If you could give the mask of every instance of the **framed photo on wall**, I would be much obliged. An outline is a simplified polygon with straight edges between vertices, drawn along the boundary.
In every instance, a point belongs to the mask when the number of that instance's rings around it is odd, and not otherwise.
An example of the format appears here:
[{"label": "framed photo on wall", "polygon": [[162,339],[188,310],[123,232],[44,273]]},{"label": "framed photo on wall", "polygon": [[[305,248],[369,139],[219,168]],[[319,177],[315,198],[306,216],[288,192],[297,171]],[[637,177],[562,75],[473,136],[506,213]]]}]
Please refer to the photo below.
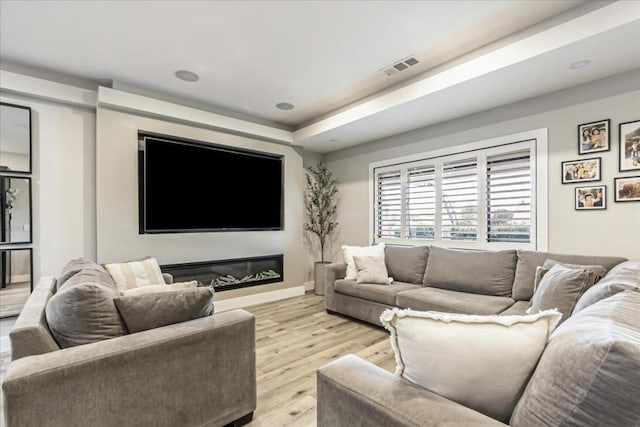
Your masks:
[{"label": "framed photo on wall", "polygon": [[575,188],[575,210],[601,210],[606,209],[606,185],[598,185],[600,186],[578,187]]},{"label": "framed photo on wall", "polygon": [[630,202],[634,201],[636,202],[640,201],[640,176],[634,176],[630,177],[624,177],[614,178],[614,185],[615,193],[614,198],[615,202]]},{"label": "framed photo on wall", "polygon": [[640,120],[636,120],[619,124],[619,169],[621,172],[630,171],[640,171]]},{"label": "framed photo on wall", "polygon": [[610,119],[593,122],[578,125],[578,138],[579,154],[588,154],[597,152],[610,151]]},{"label": "framed photo on wall", "polygon": [[592,181],[601,181],[601,157],[597,158],[593,158],[580,160],[566,161],[561,163],[562,173],[562,184],[587,182]]}]

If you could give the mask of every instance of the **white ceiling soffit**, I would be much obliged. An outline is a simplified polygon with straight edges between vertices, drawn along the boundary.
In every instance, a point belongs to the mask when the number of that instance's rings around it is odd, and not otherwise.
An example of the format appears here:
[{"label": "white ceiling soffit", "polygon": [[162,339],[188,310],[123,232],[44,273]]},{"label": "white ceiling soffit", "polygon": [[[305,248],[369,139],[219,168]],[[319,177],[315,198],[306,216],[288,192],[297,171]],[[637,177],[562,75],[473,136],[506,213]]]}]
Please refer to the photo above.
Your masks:
[{"label": "white ceiling soffit", "polygon": [[[627,71],[640,68],[640,2],[621,0],[546,30],[434,74],[426,74],[423,78],[403,87],[382,93],[294,132],[293,143],[309,150],[324,153],[451,119]],[[581,59],[589,59],[592,63],[583,69],[569,70],[569,65]]]}]

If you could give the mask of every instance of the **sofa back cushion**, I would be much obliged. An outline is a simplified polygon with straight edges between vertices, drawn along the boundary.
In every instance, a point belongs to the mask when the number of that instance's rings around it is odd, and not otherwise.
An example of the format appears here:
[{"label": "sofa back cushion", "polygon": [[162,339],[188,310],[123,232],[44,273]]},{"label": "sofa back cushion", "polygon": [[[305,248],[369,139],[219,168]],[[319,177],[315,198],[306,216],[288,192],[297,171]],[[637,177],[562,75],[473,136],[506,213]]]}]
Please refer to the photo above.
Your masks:
[{"label": "sofa back cushion", "polygon": [[640,406],[637,401],[640,394],[640,292],[625,291],[601,301],[575,314],[553,332],[541,357],[536,369],[511,417],[511,425],[518,427],[538,425],[568,426],[632,426],[640,424]]},{"label": "sofa back cushion", "polygon": [[385,260],[388,273],[394,280],[407,283],[418,284],[422,284],[424,277],[426,267],[429,253],[429,246],[400,246],[386,245],[384,250],[385,252]]},{"label": "sofa back cushion", "polygon": [[425,285],[444,289],[487,295],[502,296],[510,296],[513,284],[516,262],[516,250],[489,251],[455,250],[432,246],[429,251],[428,261],[424,278]]},{"label": "sofa back cushion", "polygon": [[11,351],[11,357],[13,361],[24,357],[46,353],[59,350],[59,347],[49,331],[45,316],[45,308],[56,287],[56,279],[52,277],[45,277],[36,285],[20,313],[10,333]]},{"label": "sofa back cushion", "polygon": [[64,348],[101,341],[107,339],[125,335],[127,331],[113,300],[120,296],[116,286],[109,274],[97,269],[84,269],[66,281],[50,299],[46,307],[46,317],[49,328],[60,347]]},{"label": "sofa back cushion", "polygon": [[547,259],[552,259],[564,263],[568,263],[582,265],[596,265],[604,267],[607,271],[616,265],[626,260],[625,258],[617,257],[572,255],[533,251],[517,250],[517,263],[515,271],[515,278],[513,284],[512,298],[515,300],[524,301],[530,300],[533,295],[535,275],[538,266],[542,266]]}]

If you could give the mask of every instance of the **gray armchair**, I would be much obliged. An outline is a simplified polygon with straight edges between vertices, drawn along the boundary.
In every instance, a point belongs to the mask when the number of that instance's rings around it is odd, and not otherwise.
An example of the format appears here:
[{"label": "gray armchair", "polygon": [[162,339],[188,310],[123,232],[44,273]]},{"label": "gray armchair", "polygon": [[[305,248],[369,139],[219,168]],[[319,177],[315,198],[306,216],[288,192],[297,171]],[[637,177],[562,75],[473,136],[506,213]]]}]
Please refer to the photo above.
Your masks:
[{"label": "gray armchair", "polygon": [[256,406],[255,320],[249,312],[239,310],[217,313],[211,316],[84,345],[60,349],[48,330],[44,308],[55,287],[55,278],[42,279],[34,290],[11,332],[12,359],[3,382],[7,426],[139,426],[218,426],[249,421]]}]

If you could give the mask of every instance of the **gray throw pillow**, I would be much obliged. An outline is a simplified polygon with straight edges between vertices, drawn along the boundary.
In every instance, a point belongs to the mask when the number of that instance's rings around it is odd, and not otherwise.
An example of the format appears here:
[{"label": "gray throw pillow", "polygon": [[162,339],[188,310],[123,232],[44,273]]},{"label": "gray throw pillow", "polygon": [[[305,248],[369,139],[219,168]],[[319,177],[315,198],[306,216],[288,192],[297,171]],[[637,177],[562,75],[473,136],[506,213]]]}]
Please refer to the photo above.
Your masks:
[{"label": "gray throw pillow", "polygon": [[576,303],[585,291],[595,284],[599,277],[591,268],[571,268],[557,262],[543,276],[532,298],[531,313],[534,314],[540,311],[556,308],[563,315],[561,322],[566,320],[571,314]]},{"label": "gray throw pillow", "polygon": [[357,272],[356,283],[378,284],[389,285],[390,281],[385,262],[385,258],[381,256],[355,256],[353,257]]},{"label": "gray throw pillow", "polygon": [[626,290],[630,290],[640,292],[640,260],[631,260],[619,264],[609,271],[607,275],[603,278],[595,285],[585,292],[579,300],[574,308],[573,313],[576,313],[587,307],[596,303],[601,300]]},{"label": "gray throw pillow", "polygon": [[68,262],[63,268],[62,272],[57,278],[56,289],[61,289],[68,280],[75,275],[80,272],[84,270],[94,270],[102,272],[106,274],[106,270],[100,265],[90,260],[83,258],[77,258]]},{"label": "gray throw pillow", "polygon": [[637,401],[640,393],[640,292],[626,291],[600,301],[574,315],[555,330],[552,334],[534,372],[512,414],[510,425],[516,427],[547,426],[580,427],[587,426],[640,426],[640,406]]},{"label": "gray throw pillow", "polygon": [[213,299],[214,293],[208,286],[192,289],[178,289],[178,290],[118,297],[114,300],[118,310],[124,321],[129,332],[133,333],[208,316],[213,313]]},{"label": "gray throw pillow", "polygon": [[47,322],[53,336],[61,348],[71,347],[100,341],[124,335],[126,334],[126,329],[114,304],[114,300],[119,294],[106,272],[92,269],[78,272],[65,282],[63,287],[56,292],[47,303],[45,310]]}]

